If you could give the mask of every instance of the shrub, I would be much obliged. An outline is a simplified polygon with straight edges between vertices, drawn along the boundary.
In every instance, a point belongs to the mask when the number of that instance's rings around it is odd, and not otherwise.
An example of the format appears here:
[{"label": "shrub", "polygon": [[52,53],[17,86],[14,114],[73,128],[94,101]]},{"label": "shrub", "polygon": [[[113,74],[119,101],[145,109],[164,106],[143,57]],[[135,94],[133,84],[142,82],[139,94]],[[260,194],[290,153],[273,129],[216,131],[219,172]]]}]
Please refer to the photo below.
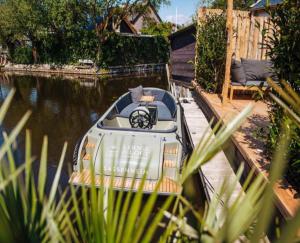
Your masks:
[{"label": "shrub", "polygon": [[31,47],[28,47],[18,46],[14,51],[11,56],[12,60],[14,63],[23,64],[32,64],[33,62],[32,51]]},{"label": "shrub", "polygon": [[167,63],[169,56],[169,44],[165,38],[161,36],[138,38],[140,37],[122,36],[117,34],[113,34],[106,42],[102,47],[103,57],[102,61],[101,66],[107,66],[130,65],[142,64],[157,63]]},{"label": "shrub", "polygon": [[[268,10],[271,17],[271,20],[275,27],[276,31],[269,40],[269,49],[268,54],[272,60],[280,78],[287,80],[296,93],[300,94],[300,35],[300,2],[296,0],[286,0],[281,4],[275,6],[277,7]],[[300,183],[299,177],[300,175],[300,130],[298,127],[293,134],[293,138],[289,147],[289,154],[290,158],[287,173],[289,181],[295,184],[299,189]],[[268,147],[270,154],[277,145],[278,138],[280,131],[280,127],[282,123],[283,111],[278,105],[273,104],[271,108],[270,117],[271,122],[270,129]]]},{"label": "shrub", "polygon": [[214,15],[207,16],[205,20],[201,21],[197,28],[197,41],[195,66],[196,72],[196,79],[198,82],[206,91],[215,93],[221,90],[224,79],[225,70],[226,50],[226,19],[225,14],[218,15],[216,14]]},{"label": "shrub", "polygon": [[[167,63],[169,56],[169,44],[165,37],[160,36],[143,38],[141,37],[136,37],[124,36],[117,34],[112,34],[105,43],[101,46],[102,52],[102,56],[101,60],[97,60],[97,49],[99,45],[95,31],[82,30],[73,33],[65,39],[59,39],[55,36],[48,34],[47,37],[41,40],[38,46],[38,58],[39,63],[45,63],[66,64],[75,63],[80,59],[90,59],[97,63],[101,67],[125,65],[147,64],[150,63]],[[27,46],[25,47],[18,47],[14,52],[12,59],[14,63],[23,64],[32,64],[33,62],[31,47]]]}]

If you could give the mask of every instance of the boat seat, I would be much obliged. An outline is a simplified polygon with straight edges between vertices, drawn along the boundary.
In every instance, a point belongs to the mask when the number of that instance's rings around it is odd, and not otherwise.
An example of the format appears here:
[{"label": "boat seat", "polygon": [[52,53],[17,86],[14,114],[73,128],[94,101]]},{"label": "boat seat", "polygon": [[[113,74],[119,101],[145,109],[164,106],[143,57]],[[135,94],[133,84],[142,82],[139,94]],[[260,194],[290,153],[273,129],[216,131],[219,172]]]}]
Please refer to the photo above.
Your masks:
[{"label": "boat seat", "polygon": [[[173,121],[176,113],[176,105],[173,100],[171,96],[171,95],[164,91],[158,90],[152,90],[151,92],[154,97],[155,95],[155,101],[148,104],[157,106],[157,120],[160,121]],[[123,96],[123,97],[116,105],[117,115],[118,117],[129,118],[129,117],[133,110],[137,108],[140,104],[141,103],[133,103],[132,100],[131,95],[129,92],[127,95]]]},{"label": "boat seat", "polygon": [[152,105],[156,105],[157,107],[157,119],[160,121],[169,121],[173,120],[171,113],[166,105],[161,101],[155,101],[149,104]]},{"label": "boat seat", "polygon": [[162,100],[162,101],[168,108],[171,114],[171,117],[175,117],[176,112],[177,108],[176,110],[176,105],[173,100],[173,99],[170,94],[166,92]]},{"label": "boat seat", "polygon": [[137,108],[139,105],[139,103],[132,103],[130,104],[123,109],[121,111],[119,115],[118,116],[120,117],[129,118],[129,117],[133,110]]},{"label": "boat seat", "polygon": [[[173,120],[173,119],[169,110],[165,104],[163,102],[159,101],[153,101],[155,102],[151,102],[150,105],[154,105],[157,106],[157,117],[159,121],[168,121]],[[132,111],[138,107],[140,105],[137,103],[131,103],[131,104],[124,108],[118,116],[120,117],[129,118],[130,115]]]},{"label": "boat seat", "polygon": [[130,105],[132,104],[132,101],[131,94],[129,93],[125,95],[118,101],[120,102],[117,102],[116,107],[118,113],[121,114],[122,111]]}]

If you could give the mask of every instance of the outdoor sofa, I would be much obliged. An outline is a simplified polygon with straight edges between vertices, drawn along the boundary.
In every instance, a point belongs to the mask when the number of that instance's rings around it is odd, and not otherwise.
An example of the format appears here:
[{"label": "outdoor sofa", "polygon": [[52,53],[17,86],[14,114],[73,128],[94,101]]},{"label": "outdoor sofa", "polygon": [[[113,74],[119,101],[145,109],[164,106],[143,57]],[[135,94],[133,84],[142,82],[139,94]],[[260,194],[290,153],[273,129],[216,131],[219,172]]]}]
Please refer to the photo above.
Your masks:
[{"label": "outdoor sofa", "polygon": [[270,77],[276,81],[277,77],[274,71],[272,63],[270,60],[257,60],[247,59],[241,58],[241,61],[233,59],[231,66],[231,72],[230,95],[230,102],[233,98],[234,90],[247,91],[252,91],[265,90],[268,86],[266,79]]}]

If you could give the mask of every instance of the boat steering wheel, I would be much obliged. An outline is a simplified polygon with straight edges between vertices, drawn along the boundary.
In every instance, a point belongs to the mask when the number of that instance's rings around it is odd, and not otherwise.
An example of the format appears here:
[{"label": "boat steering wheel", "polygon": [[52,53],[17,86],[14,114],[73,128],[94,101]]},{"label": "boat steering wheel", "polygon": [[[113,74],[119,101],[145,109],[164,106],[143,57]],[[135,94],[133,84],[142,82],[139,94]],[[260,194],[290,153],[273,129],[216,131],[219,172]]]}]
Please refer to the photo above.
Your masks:
[{"label": "boat steering wheel", "polygon": [[129,121],[131,125],[132,128],[151,129],[153,125],[151,121],[151,117],[149,112],[147,108],[145,107],[138,107],[130,114],[129,119]]}]

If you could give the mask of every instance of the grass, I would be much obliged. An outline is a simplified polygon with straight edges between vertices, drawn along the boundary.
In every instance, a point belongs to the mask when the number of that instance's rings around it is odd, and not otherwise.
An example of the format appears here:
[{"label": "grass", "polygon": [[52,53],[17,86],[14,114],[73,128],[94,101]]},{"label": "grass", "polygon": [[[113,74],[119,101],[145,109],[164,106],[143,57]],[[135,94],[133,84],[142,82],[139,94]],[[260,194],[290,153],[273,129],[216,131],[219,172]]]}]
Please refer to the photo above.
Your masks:
[{"label": "grass", "polygon": [[[142,189],[145,176],[137,192],[114,191],[111,186],[107,188],[97,188],[93,182],[90,188],[69,186],[68,190],[58,193],[58,186],[65,154],[67,149],[67,144],[64,145],[57,170],[49,193],[45,194],[45,185],[47,174],[47,156],[48,138],[44,138],[40,159],[40,164],[37,179],[32,174],[32,165],[35,160],[31,152],[31,139],[30,132],[26,130],[25,161],[20,167],[16,168],[11,146],[29,118],[30,112],[26,113],[10,134],[3,134],[4,142],[0,149],[0,242],[140,242],[152,242],[156,236],[160,242],[169,242],[176,238],[177,242],[193,241],[198,242],[254,242],[265,241],[265,235],[272,223],[275,208],[274,203],[273,185],[282,175],[285,168],[285,152],[293,129],[290,125],[292,121],[296,121],[300,117],[293,110],[286,112],[292,118],[286,119],[282,126],[282,135],[271,166],[269,183],[261,176],[254,176],[254,171],[251,171],[243,186],[243,190],[236,198],[232,199],[232,193],[243,171],[242,164],[237,174],[237,180],[224,182],[222,187],[205,207],[204,213],[199,211],[182,195],[167,197],[161,206],[156,208],[158,198],[157,189],[144,201]],[[184,182],[200,167],[211,159],[228,139],[239,127],[252,110],[250,106],[225,126],[217,125],[209,135],[202,138],[201,142],[194,151],[189,161],[185,164],[180,182]],[[277,242],[292,242],[298,239],[296,234],[300,224],[300,211],[295,217],[286,223],[282,229],[277,229]],[[0,123],[2,123],[13,96],[13,90],[3,104],[0,110]],[[188,225],[186,221],[187,213],[192,213],[197,221],[197,225]],[[158,230],[162,233],[157,234]]]}]

